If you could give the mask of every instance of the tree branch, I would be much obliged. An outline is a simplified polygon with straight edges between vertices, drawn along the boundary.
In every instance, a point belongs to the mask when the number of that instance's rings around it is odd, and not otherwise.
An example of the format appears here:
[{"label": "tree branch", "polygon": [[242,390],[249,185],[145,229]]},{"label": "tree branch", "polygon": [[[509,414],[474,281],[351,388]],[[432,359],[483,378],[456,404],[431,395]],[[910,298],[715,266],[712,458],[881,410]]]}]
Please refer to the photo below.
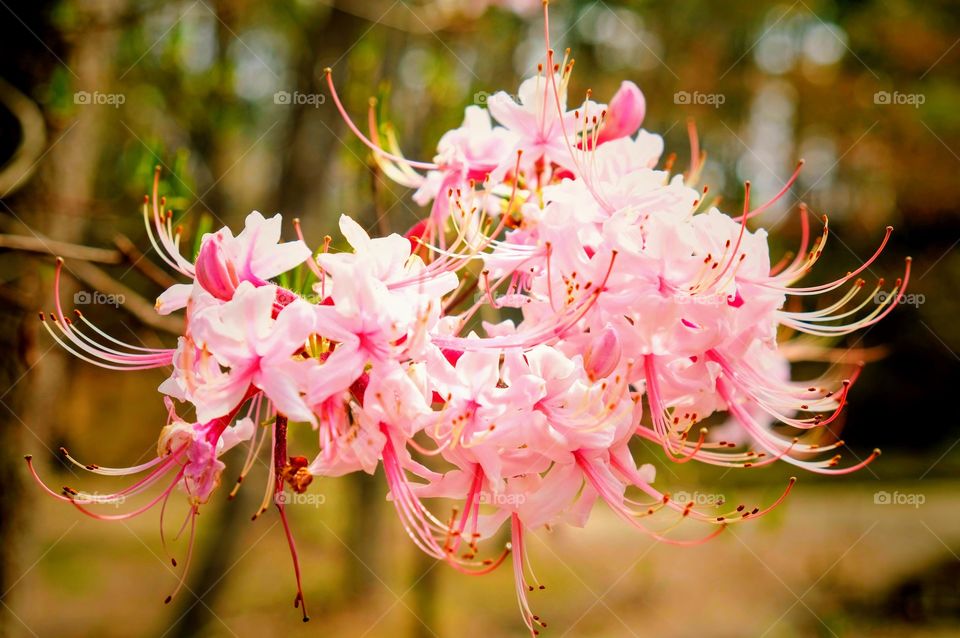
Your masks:
[{"label": "tree branch", "polygon": [[115,250],[95,248],[33,236],[6,234],[0,234],[0,248],[5,248],[30,252],[60,256],[69,259],[108,264],[120,264],[123,260],[123,255]]},{"label": "tree branch", "polygon": [[177,281],[151,261],[145,258],[145,256],[127,236],[118,233],[114,238],[114,243],[118,249],[126,258],[130,263],[132,267],[136,268],[149,279],[160,287],[167,288],[177,283]]}]

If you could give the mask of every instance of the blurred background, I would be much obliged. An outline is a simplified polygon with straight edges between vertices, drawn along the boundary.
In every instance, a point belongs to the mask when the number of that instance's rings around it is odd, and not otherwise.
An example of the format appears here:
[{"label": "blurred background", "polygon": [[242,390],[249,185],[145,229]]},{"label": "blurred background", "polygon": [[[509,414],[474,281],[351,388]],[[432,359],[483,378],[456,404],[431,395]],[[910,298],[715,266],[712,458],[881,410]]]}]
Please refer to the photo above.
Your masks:
[{"label": "blurred background", "polygon": [[[153,314],[153,298],[171,281],[146,240],[138,208],[157,164],[164,166],[161,189],[189,237],[221,223],[237,226],[251,209],[302,218],[308,242],[316,246],[346,211],[377,232],[402,231],[423,214],[406,191],[381,176],[341,121],[327,96],[322,69],[331,67],[348,109],[362,120],[369,96],[378,96],[407,156],[429,160],[442,133],[460,124],[463,109],[533,73],[544,45],[538,0],[282,0],[265,4],[248,0],[67,0],[14,3],[0,2],[0,288],[3,353],[0,392],[0,633],[11,636],[523,636],[509,566],[481,580],[461,576],[420,556],[402,532],[379,476],[315,481],[312,500],[289,507],[302,558],[312,622],[304,626],[292,605],[295,590],[283,533],[273,511],[252,523],[263,485],[256,471],[236,501],[226,502],[224,489],[204,508],[188,588],[164,605],[179,576],[161,551],[157,512],[116,524],[93,521],[41,494],[26,473],[22,456],[31,452],[50,483],[107,491],[118,485],[75,475],[54,453],[62,444],[84,461],[122,467],[151,458],[165,414],[156,390],[162,371],[122,375],[69,358],[42,330],[35,313],[51,307],[53,253],[67,258],[66,302],[72,299],[111,334],[148,345],[171,344],[178,323]],[[547,589],[531,596],[554,636],[960,636],[960,422],[951,402],[960,380],[960,179],[960,6],[956,1],[852,0],[630,2],[558,0],[551,6],[554,46],[572,48],[577,61],[570,91],[608,100],[623,78],[637,82],[648,99],[647,129],[663,134],[680,167],[688,166],[687,119],[694,118],[709,157],[703,180],[735,212],[748,178],[759,203],[780,189],[801,156],[807,163],[798,184],[757,222],[771,229],[774,260],[799,242],[798,202],[830,217],[832,236],[812,283],[846,272],[872,253],[889,224],[897,231],[870,276],[896,279],[908,254],[915,258],[909,298],[885,322],[836,344],[870,360],[845,414],[844,437],[858,456],[882,446],[883,457],[856,475],[824,480],[806,474],[777,513],[693,549],[653,545],[599,507],[585,530],[562,529],[530,535],[531,559]],[[656,450],[636,454],[659,467],[658,484],[700,502],[771,500],[791,473],[783,468],[727,473],[689,465],[664,467]],[[243,459],[229,455],[226,483]]]}]

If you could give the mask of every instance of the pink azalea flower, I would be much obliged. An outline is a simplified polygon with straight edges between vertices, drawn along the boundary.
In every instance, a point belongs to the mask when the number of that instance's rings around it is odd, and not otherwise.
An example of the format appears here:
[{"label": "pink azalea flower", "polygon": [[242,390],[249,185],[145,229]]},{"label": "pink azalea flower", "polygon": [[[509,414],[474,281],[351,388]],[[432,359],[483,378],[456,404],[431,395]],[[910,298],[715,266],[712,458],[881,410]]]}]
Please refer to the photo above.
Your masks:
[{"label": "pink azalea flower", "polygon": [[192,336],[202,356],[211,356],[222,369],[198,385],[191,398],[200,419],[205,420],[214,415],[227,413],[238,405],[251,385],[266,392],[278,409],[293,420],[315,422],[315,417],[303,398],[301,371],[304,365],[296,357],[316,327],[316,307],[299,298],[283,308],[274,319],[273,312],[277,291],[272,285],[256,287],[246,280],[238,286],[232,299],[220,305],[204,309],[193,317]]},{"label": "pink azalea flower", "polygon": [[462,126],[447,133],[440,139],[434,160],[441,169],[429,172],[414,195],[414,200],[421,205],[434,201],[430,218],[436,223],[441,224],[447,216],[450,203],[448,192],[472,188],[471,181],[481,184],[498,168],[503,159],[515,146],[514,136],[505,128],[492,126],[489,110],[477,106],[468,106]]},{"label": "pink azalea flower", "polygon": [[[266,285],[268,280],[292,269],[310,258],[311,253],[302,239],[279,244],[282,223],[280,214],[266,220],[259,212],[255,211],[247,216],[243,231],[235,237],[226,226],[213,234],[204,235],[195,265],[192,270],[197,284],[215,298],[228,302],[241,282],[248,282],[256,286]],[[157,309],[160,314],[167,314],[185,307],[194,284],[174,284],[157,299]]]},{"label": "pink azalea flower", "polygon": [[[736,218],[723,213],[694,188],[703,161],[694,131],[691,138],[692,164],[687,174],[672,174],[672,159],[660,167],[663,139],[640,129],[647,105],[638,87],[625,81],[607,106],[587,99],[572,111],[566,106],[572,63],[555,64],[550,44],[540,74],[521,83],[518,100],[501,91],[490,98],[488,108],[468,107],[463,125],[441,137],[434,163],[408,160],[369,114],[369,138],[351,121],[326,70],[334,104],[389,177],[416,189],[415,201],[433,204],[429,215],[404,235],[373,238],[347,215],[338,224],[351,249],[331,253],[329,239],[315,260],[302,239],[280,244],[281,219],[253,212],[239,236],[224,228],[203,237],[195,265],[180,255],[180,236],[156,189],[143,203],[148,236],[161,260],[193,282],[172,287],[158,299],[157,312],[186,309],[176,348],[145,348],[110,337],[82,314],[67,317],[58,296],[63,261],[57,262],[55,311],[40,316],[53,339],[84,360],[114,371],[173,367],[159,391],[196,408],[196,423],[178,418],[171,400],[156,459],[130,468],[87,468],[108,475],[148,474],[130,486],[104,498],[70,489],[48,493],[99,519],[125,519],[165,502],[177,486],[189,495],[191,539],[198,508],[213,496],[225,470],[221,455],[240,442],[249,446],[233,495],[257,460],[257,450],[270,449],[268,485],[255,519],[273,503],[285,529],[297,584],[296,607],[304,604],[300,565],[286,510],[286,491],[306,492],[315,477],[383,471],[398,518],[412,541],[427,554],[466,574],[484,575],[511,558],[523,621],[533,635],[548,624],[532,611],[527,593],[544,587],[531,574],[525,547],[528,530],[563,524],[584,525],[599,501],[625,522],[658,541],[682,545],[708,540],[728,526],[761,517],[785,500],[794,478],[774,502],[704,508],[677,501],[654,482],[653,454],[677,464],[697,462],[744,470],[782,462],[820,474],[851,473],[876,459],[879,450],[853,464],[841,463],[842,442],[828,426],[839,418],[860,368],[841,364],[816,379],[794,380],[789,363],[811,354],[810,342],[783,338],[784,328],[813,337],[839,337],[876,324],[895,308],[909,281],[910,261],[883,304],[871,304],[883,282],[870,292],[861,276],[885,247],[891,228],[870,260],[836,280],[804,287],[796,283],[817,263],[828,234],[812,239],[806,207],[801,207],[802,242],[794,257],[772,264],[766,231],[749,223],[791,188],[796,172],[772,201],[752,208],[747,184],[743,211]],[[100,514],[95,506],[119,503],[165,481],[162,491],[145,505],[121,514]],[[318,448],[288,456],[288,428],[312,427]],[[835,293],[831,300],[808,311],[786,301]],[[481,547],[509,523],[510,543],[491,552]],[[282,281],[305,282],[294,291],[270,282],[291,271]],[[459,501],[451,513],[436,512],[440,499]],[[672,531],[683,523],[705,530],[697,536]],[[728,422],[717,429],[703,426],[720,415]]]},{"label": "pink azalea flower", "polygon": [[[529,171],[535,162],[542,160],[554,163],[563,168],[573,169],[569,147],[570,139],[579,131],[578,120],[584,117],[599,116],[604,107],[591,102],[584,105],[584,114],[566,110],[566,76],[547,77],[539,75],[523,81],[518,90],[517,101],[507,93],[501,91],[489,97],[488,106],[491,115],[516,138],[515,149],[523,152],[522,164]],[[501,158],[500,170],[504,172],[513,167],[515,151]]]}]

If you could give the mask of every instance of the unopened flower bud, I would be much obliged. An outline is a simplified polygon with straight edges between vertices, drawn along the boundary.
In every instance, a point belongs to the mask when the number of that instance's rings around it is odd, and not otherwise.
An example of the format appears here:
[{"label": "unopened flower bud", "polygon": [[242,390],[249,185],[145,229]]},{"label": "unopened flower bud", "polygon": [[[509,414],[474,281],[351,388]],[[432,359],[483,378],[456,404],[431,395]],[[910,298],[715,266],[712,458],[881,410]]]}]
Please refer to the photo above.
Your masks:
[{"label": "unopened flower bud", "polygon": [[215,234],[206,237],[202,243],[195,265],[196,280],[208,293],[221,300],[229,302],[240,282],[232,262],[224,253],[221,234]]},{"label": "unopened flower bud", "polygon": [[597,144],[633,135],[639,128],[645,116],[646,103],[642,92],[633,82],[624,81],[607,106],[606,116],[597,138]]},{"label": "unopened flower bud", "polygon": [[594,380],[608,376],[616,367],[620,361],[622,349],[619,336],[612,326],[607,325],[589,346],[584,356],[584,366],[590,379]]}]

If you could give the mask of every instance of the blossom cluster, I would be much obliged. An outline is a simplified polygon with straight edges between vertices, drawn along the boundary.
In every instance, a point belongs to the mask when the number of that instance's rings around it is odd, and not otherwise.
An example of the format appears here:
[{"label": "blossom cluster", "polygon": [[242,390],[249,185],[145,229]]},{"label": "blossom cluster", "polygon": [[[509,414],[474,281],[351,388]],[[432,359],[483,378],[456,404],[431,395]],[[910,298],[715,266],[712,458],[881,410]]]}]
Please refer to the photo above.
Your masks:
[{"label": "blossom cluster", "polygon": [[[191,524],[223,480],[223,454],[236,445],[248,445],[241,481],[266,447],[271,472],[260,514],[274,503],[287,529],[302,606],[301,573],[284,506],[286,490],[303,494],[317,478],[382,471],[401,524],[419,549],[465,573],[484,574],[511,560],[523,619],[533,634],[547,625],[528,604],[528,593],[542,587],[529,570],[524,547],[527,530],[565,524],[584,525],[600,501],[626,522],[657,540],[680,544],[699,542],[734,524],[760,517],[785,497],[768,504],[697,507],[656,487],[649,442],[670,462],[698,461],[731,468],[761,467],[780,461],[817,473],[847,473],[864,466],[880,452],[844,464],[836,424],[860,368],[841,364],[814,379],[793,380],[790,362],[823,352],[804,335],[838,337],[877,323],[895,307],[907,284],[910,268],[878,305],[861,275],[884,249],[890,228],[872,258],[833,282],[804,286],[796,284],[817,262],[827,238],[827,225],[813,237],[807,209],[799,207],[803,236],[797,253],[772,265],[766,232],[747,223],[791,189],[796,173],[772,201],[753,207],[747,186],[743,211],[735,217],[720,211],[696,185],[704,159],[693,133],[691,169],[675,175],[660,136],[642,129],[646,106],[642,92],[627,80],[605,105],[592,97],[568,105],[573,61],[549,51],[537,75],[522,81],[515,98],[503,91],[466,110],[462,126],[442,136],[433,162],[405,160],[390,129],[371,116],[367,134],[354,125],[326,71],[333,102],[388,177],[409,188],[429,213],[405,234],[372,238],[353,218],[341,216],[338,227],[349,249],[309,248],[295,220],[296,240],[281,242],[282,218],[250,213],[239,235],[226,228],[203,236],[194,261],[187,260],[156,180],[142,210],[155,253],[185,279],[157,298],[158,313],[184,312],[183,330],[175,348],[145,348],[109,337],[79,312],[71,319],[60,305],[42,320],[54,339],[78,357],[112,370],[172,369],[160,388],[170,412],[153,461],[129,469],[80,466],[107,475],[145,475],[113,496],[47,490],[85,512],[105,520],[130,517],[167,501],[177,489],[189,498]],[[121,514],[99,514],[95,507],[144,492],[162,486],[141,508]],[[288,453],[286,433],[291,427],[312,429],[318,448]],[[683,520],[707,530],[696,537],[671,532]],[[788,298],[815,299],[825,294],[825,303],[787,304]]]}]

